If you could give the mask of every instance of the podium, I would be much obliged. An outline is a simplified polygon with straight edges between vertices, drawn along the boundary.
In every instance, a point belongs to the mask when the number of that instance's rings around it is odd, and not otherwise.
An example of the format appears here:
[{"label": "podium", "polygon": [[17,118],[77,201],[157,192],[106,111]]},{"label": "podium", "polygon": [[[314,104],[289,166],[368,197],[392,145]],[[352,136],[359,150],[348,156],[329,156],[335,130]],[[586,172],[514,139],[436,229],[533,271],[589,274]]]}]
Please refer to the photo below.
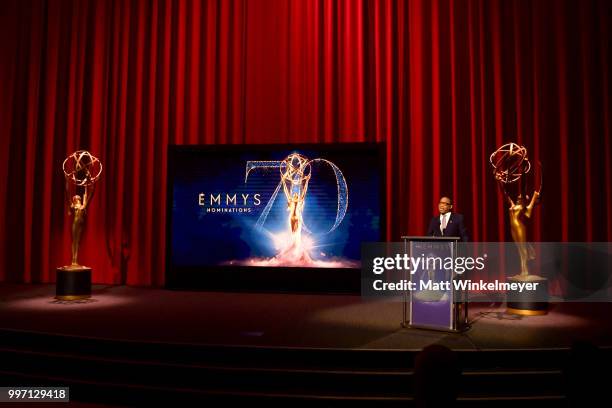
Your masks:
[{"label": "podium", "polygon": [[[461,237],[429,237],[403,236],[404,248],[406,254],[411,258],[422,258],[423,263],[413,271],[406,271],[404,278],[409,281],[414,283],[414,288],[403,292],[403,317],[402,326],[410,328],[420,328],[453,332],[460,332],[468,329],[467,316],[467,293],[456,290],[453,281],[458,280],[460,275],[456,274],[454,268],[458,245]],[[444,263],[426,262],[428,258],[439,258],[448,261],[449,257],[452,261],[450,269],[444,269]]]}]

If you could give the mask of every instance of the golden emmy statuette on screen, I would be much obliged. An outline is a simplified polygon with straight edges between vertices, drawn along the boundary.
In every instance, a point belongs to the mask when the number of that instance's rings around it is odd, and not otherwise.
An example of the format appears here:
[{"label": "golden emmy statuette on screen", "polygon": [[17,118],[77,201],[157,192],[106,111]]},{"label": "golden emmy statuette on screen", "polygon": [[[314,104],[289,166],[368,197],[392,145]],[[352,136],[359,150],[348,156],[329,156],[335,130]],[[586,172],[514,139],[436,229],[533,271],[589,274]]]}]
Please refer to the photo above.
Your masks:
[{"label": "golden emmy statuette on screen", "polygon": [[287,200],[288,222],[288,228],[291,244],[285,248],[281,256],[288,257],[294,261],[309,262],[311,258],[303,244],[302,239],[303,213],[305,202],[305,198],[311,176],[311,166],[307,158],[297,153],[293,153],[283,160],[280,166],[281,180],[285,196]]},{"label": "golden emmy statuette on screen", "polygon": [[[503,194],[508,206],[509,223],[512,238],[518,251],[520,262],[520,268],[517,274],[509,278],[510,281],[531,282],[536,282],[539,289],[536,294],[527,292],[514,302],[508,301],[508,310],[514,313],[527,315],[546,314],[547,303],[540,300],[547,298],[547,279],[529,272],[529,261],[535,260],[535,252],[533,246],[528,242],[527,235],[528,225],[534,209],[541,199],[542,181],[541,167],[540,172],[539,188],[527,191],[525,176],[533,169],[529,159],[526,147],[513,143],[508,143],[501,146],[491,154],[489,160],[493,170],[493,174]],[[518,298],[516,294],[512,294],[512,299]]]},{"label": "golden emmy statuette on screen", "polygon": [[78,255],[87,209],[95,191],[95,186],[102,173],[102,165],[100,160],[87,151],[79,150],[68,156],[64,161],[62,167],[65,178],[65,195],[68,212],[72,219],[71,226],[71,264],[56,269],[56,298],[60,300],[76,300],[89,298],[91,294],[91,268],[79,264]]}]

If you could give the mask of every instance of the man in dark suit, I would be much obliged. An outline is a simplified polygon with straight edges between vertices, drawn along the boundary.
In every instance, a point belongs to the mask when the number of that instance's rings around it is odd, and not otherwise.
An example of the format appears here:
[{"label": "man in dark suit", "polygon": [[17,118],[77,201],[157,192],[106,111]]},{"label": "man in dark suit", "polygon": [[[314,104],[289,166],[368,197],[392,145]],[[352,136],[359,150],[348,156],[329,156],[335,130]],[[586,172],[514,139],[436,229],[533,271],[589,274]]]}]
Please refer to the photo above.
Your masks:
[{"label": "man in dark suit", "polygon": [[453,204],[452,199],[443,196],[439,201],[438,208],[440,215],[432,218],[426,236],[445,237],[443,236],[450,237],[452,236],[461,237],[461,241],[466,242],[469,240],[468,233],[463,221],[463,215],[452,212]]}]

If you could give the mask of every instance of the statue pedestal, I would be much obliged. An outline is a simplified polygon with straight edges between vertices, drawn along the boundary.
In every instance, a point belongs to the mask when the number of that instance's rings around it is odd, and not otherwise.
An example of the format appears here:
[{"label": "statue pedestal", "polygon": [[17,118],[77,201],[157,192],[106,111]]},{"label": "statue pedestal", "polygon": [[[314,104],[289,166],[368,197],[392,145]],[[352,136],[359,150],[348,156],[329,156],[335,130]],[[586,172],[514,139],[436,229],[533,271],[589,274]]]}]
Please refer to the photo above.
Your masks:
[{"label": "statue pedestal", "polygon": [[86,299],[91,297],[91,275],[92,269],[90,268],[78,265],[72,265],[68,266],[64,266],[56,269],[56,294],[55,298],[59,300],[67,300],[65,301]]},{"label": "statue pedestal", "polygon": [[508,282],[519,282],[524,283],[529,282],[538,283],[536,290],[507,292],[507,298],[512,300],[507,300],[507,313],[526,316],[543,315],[547,314],[548,308],[548,279],[535,275],[529,275],[525,277],[517,275],[508,278]]}]

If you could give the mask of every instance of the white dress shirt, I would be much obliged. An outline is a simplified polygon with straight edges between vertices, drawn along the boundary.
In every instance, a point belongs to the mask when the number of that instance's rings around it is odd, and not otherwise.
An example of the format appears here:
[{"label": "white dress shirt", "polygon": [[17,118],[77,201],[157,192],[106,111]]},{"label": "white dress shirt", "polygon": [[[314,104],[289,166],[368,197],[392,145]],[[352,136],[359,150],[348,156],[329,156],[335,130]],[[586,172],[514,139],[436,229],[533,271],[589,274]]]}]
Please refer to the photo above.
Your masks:
[{"label": "white dress shirt", "polygon": [[446,212],[448,213],[442,214],[440,216],[440,230],[443,236],[444,233],[444,230],[448,224],[451,212]]}]

